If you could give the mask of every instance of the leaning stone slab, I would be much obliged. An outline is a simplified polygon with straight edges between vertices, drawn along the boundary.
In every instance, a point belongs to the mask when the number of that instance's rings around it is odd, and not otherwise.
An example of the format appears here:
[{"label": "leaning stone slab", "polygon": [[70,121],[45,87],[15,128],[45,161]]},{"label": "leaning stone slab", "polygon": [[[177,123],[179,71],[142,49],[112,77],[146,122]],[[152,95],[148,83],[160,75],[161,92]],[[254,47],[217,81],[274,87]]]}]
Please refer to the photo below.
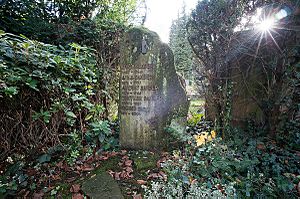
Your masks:
[{"label": "leaning stone slab", "polygon": [[119,187],[117,183],[110,175],[105,172],[98,174],[89,179],[82,184],[82,191],[88,196],[92,199],[122,199],[124,198]]},{"label": "leaning stone slab", "polygon": [[144,149],[149,150],[166,148],[169,136],[166,130],[169,126],[175,128],[181,132],[185,130],[186,120],[189,104],[183,84],[175,70],[173,53],[167,44],[161,42],[157,34],[144,28],[131,28],[125,35],[121,45],[121,65],[119,105],[120,135],[120,144],[122,148],[137,149]]}]

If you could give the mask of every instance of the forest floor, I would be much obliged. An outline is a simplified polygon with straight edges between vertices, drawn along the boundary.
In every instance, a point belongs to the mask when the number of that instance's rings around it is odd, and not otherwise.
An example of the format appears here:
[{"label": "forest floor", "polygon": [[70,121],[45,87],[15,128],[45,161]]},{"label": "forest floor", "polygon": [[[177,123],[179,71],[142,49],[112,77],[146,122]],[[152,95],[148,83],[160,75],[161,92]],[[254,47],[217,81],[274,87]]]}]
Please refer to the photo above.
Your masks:
[{"label": "forest floor", "polygon": [[[88,198],[83,185],[91,179],[106,173],[116,182],[124,198],[140,199],[149,194],[153,194],[153,180],[161,184],[159,192],[169,193],[173,197],[177,197],[176,188],[181,187],[183,192],[188,194],[192,185],[199,183],[201,186],[198,194],[227,194],[232,190],[240,196],[255,197],[261,195],[273,198],[281,195],[287,198],[296,198],[300,196],[300,151],[293,149],[287,144],[279,145],[275,139],[261,135],[259,131],[254,130],[247,134],[239,130],[232,130],[232,135],[224,139],[212,136],[213,129],[210,123],[202,119],[203,112],[197,110],[203,107],[204,102],[200,99],[191,103],[190,113],[192,117],[189,121],[189,125],[183,139],[173,148],[163,152],[115,150],[95,152],[88,156],[84,153],[73,161],[68,161],[64,150],[50,149],[42,154],[34,153],[30,156],[11,159],[8,158],[6,162],[0,164],[0,198],[44,198],[55,199],[66,198],[79,199]],[[84,148],[83,152],[89,150]]]},{"label": "forest floor", "polygon": [[[74,165],[70,166],[63,161],[62,157],[56,160],[48,161],[41,164],[38,161],[29,163],[17,164],[15,165],[23,168],[9,168],[12,169],[18,169],[23,171],[24,184],[24,188],[19,190],[16,195],[6,196],[6,198],[14,198],[14,196],[36,198],[83,198],[85,195],[81,188],[83,183],[89,179],[105,172],[111,175],[118,184],[124,197],[127,198],[141,198],[143,191],[142,185],[146,185],[148,181],[159,178],[162,179],[166,179],[166,175],[161,169],[160,164],[170,158],[171,158],[167,152],[163,153],[157,153],[146,151],[126,151],[124,150],[120,151],[104,152],[100,155],[94,155],[90,157],[85,161],[78,159]],[[20,181],[22,177],[23,176],[19,176]],[[4,195],[0,196],[1,199]]]}]

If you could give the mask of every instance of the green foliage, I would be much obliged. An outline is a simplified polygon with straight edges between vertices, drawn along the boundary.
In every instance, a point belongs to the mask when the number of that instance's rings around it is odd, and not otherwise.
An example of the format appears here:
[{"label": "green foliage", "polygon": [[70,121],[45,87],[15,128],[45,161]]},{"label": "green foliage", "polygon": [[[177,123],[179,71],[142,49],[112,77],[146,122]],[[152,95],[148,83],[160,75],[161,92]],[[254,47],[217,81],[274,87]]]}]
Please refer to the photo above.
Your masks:
[{"label": "green foliage", "polygon": [[188,41],[187,36],[186,25],[188,20],[188,16],[185,12],[185,8],[184,6],[181,15],[177,19],[173,21],[170,30],[170,39],[169,43],[174,55],[174,62],[176,69],[176,71],[180,73],[185,79],[193,80],[192,72],[193,62],[193,57],[194,55],[190,45]]},{"label": "green foliage", "polygon": [[[29,38],[58,46],[62,46],[68,49],[70,43],[77,43],[83,46],[87,46],[96,50],[95,57],[97,70],[95,71],[98,82],[96,89],[97,95],[97,102],[102,103],[105,108],[105,114],[108,118],[108,111],[110,104],[115,104],[118,97],[118,75],[117,71],[119,56],[118,44],[120,40],[120,36],[128,24],[132,21],[132,17],[137,15],[133,14],[137,8],[139,0],[117,0],[113,1],[101,0],[91,0],[87,1],[73,0],[60,1],[52,0],[41,1],[35,0],[5,0],[0,5],[0,11],[2,14],[0,18],[0,28],[6,31],[17,35],[22,34]],[[10,93],[17,92],[14,87],[8,87],[5,92]]]},{"label": "green foliage", "polygon": [[202,1],[199,1],[194,11],[192,11],[190,19],[187,24],[188,39],[196,56],[200,59],[202,63],[196,70],[200,78],[198,79],[197,84],[204,85],[206,90],[205,95],[208,104],[211,105],[210,110],[215,110],[217,129],[223,131],[230,121],[230,108],[232,107],[227,104],[231,102],[231,95],[227,95],[227,92],[232,90],[229,88],[230,82],[230,67],[226,65],[226,56],[230,51],[230,42],[235,34],[235,29],[239,24],[242,18],[256,9],[257,2],[249,0],[237,1],[235,0],[230,2],[224,0],[220,1],[214,0],[211,1],[206,0]]},{"label": "green foliage", "polygon": [[113,149],[115,148],[117,144],[117,140],[112,136],[112,134],[108,121],[99,121],[91,123],[90,124],[90,129],[86,134],[86,140],[90,143],[95,145],[97,144],[102,145],[102,147],[104,150]]},{"label": "green foliage", "polygon": [[[82,151],[84,138],[87,138],[89,143],[96,143],[96,139],[102,145],[93,145],[93,147],[102,147],[106,150],[112,147],[116,146],[116,141],[111,132],[108,122],[101,119],[104,111],[104,107],[93,100],[97,92],[99,75],[96,65],[94,50],[74,43],[70,44],[68,48],[54,46],[30,40],[24,37],[20,37],[6,33],[2,33],[0,45],[0,58],[1,62],[0,69],[0,101],[4,103],[0,115],[3,118],[0,123],[5,132],[0,135],[7,145],[1,145],[1,152],[9,153],[11,147],[21,147],[25,149],[29,149],[41,145],[47,146],[49,141],[45,137],[54,141],[58,141],[58,132],[73,132],[69,138],[60,140],[67,144],[71,159],[70,162],[77,158]],[[18,126],[20,134],[13,134],[14,129],[11,128],[12,122],[11,118],[17,120],[16,115],[23,114],[22,125]],[[28,102],[23,100],[27,96],[36,98]],[[30,134],[25,133],[27,129],[32,129]],[[46,155],[40,161],[45,162]],[[19,145],[13,144],[17,140]]]},{"label": "green foliage", "polygon": [[[281,28],[273,28],[279,31],[277,35],[272,33],[265,35],[264,33],[257,30],[252,17],[259,7],[262,13],[261,16],[267,16],[271,18],[281,9],[299,9],[299,3],[292,1],[283,1],[279,2],[269,1],[259,1],[251,0],[233,1],[205,0],[199,2],[192,14],[187,26],[189,36],[188,38],[194,52],[203,63],[199,70],[199,76],[203,77],[206,88],[205,96],[207,101],[208,107],[207,112],[211,119],[216,120],[216,129],[220,130],[228,133],[232,119],[239,125],[253,114],[258,125],[258,123],[266,129],[264,133],[274,134],[279,133],[279,116],[288,104],[292,102],[297,104],[296,100],[288,100],[289,96],[297,89],[289,80],[289,76],[294,77],[289,71],[292,62],[299,59],[299,53],[294,53],[299,42],[296,38],[297,32],[285,27],[299,25],[299,15],[293,11],[285,18],[276,22]],[[242,113],[239,109],[243,100],[250,103],[246,105],[247,113]],[[295,117],[290,111],[288,118]],[[237,104],[233,104],[233,99],[236,99]],[[252,35],[257,35],[257,37],[252,37]],[[281,100],[285,98],[285,103]]]},{"label": "green foliage", "polygon": [[152,182],[151,186],[146,188],[146,196],[152,198],[164,196],[184,198],[188,198],[197,193],[197,196],[225,198],[229,196],[237,198],[276,198],[280,197],[287,198],[297,198],[298,194],[296,187],[300,180],[300,171],[298,166],[300,161],[300,157],[292,151],[277,146],[274,142],[265,137],[254,138],[250,136],[242,136],[246,133],[236,129],[231,131],[231,136],[224,140],[218,138],[210,142],[203,146],[192,149],[190,143],[185,146],[185,150],[174,152],[174,159],[168,161],[162,165],[164,171],[168,177],[167,181]]},{"label": "green foliage", "polygon": [[[282,106],[286,108],[281,112],[279,120],[280,121],[278,129],[279,133],[277,137],[278,142],[283,143],[288,146],[295,150],[300,150],[300,132],[299,134],[300,124],[299,116],[300,110],[300,63],[300,47],[298,44],[291,53],[290,58],[290,62],[287,69],[285,76],[286,76],[284,84],[287,85],[288,94],[284,96],[281,102]],[[286,136],[280,136],[284,134]]]},{"label": "green foliage", "polygon": [[[92,39],[92,36],[97,34],[95,27],[89,20],[92,19],[92,16],[96,16],[97,20],[102,24],[101,30],[113,29],[113,27],[108,27],[115,23],[119,23],[123,24],[127,22],[136,8],[137,0],[119,0],[115,1],[97,0],[84,1],[74,0],[57,1],[53,0],[40,1],[36,0],[6,0],[0,4],[1,19],[0,28],[8,32],[16,34],[23,34],[37,40],[52,44],[57,42],[70,43],[70,37],[73,37],[72,42],[78,42],[78,39],[88,38]],[[87,24],[83,21],[87,19]]]},{"label": "green foliage", "polygon": [[187,121],[189,126],[195,126],[204,118],[204,114],[202,113],[191,113],[191,117],[187,119],[189,120]]}]

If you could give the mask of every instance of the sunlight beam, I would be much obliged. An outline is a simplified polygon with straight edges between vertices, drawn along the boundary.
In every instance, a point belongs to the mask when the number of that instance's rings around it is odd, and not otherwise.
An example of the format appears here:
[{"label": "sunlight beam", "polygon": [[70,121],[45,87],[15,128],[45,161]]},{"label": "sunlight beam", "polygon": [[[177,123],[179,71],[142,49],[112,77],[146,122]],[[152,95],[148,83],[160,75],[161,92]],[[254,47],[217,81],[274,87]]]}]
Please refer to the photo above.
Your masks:
[{"label": "sunlight beam", "polygon": [[264,32],[269,31],[274,28],[275,24],[275,20],[272,18],[268,18],[266,19],[265,19],[258,24],[257,27],[261,32]]}]

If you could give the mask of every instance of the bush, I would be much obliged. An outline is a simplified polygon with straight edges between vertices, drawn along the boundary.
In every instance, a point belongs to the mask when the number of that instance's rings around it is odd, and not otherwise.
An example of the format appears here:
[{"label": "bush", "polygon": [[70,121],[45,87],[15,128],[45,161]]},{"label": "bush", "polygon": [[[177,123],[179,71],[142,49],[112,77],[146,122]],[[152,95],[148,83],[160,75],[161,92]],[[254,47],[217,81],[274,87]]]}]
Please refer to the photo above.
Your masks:
[{"label": "bush", "polygon": [[98,80],[100,75],[96,67],[96,61],[93,49],[80,46],[74,43],[65,48],[61,46],[57,47],[7,33],[1,32],[0,37],[0,102],[2,105],[0,112],[0,136],[2,141],[0,145],[1,159],[5,159],[13,150],[24,150],[24,152],[30,149],[56,145],[62,141],[66,143],[73,141],[67,137],[76,129],[80,129],[75,132],[79,135],[80,144],[84,143],[83,133],[93,130],[93,124],[101,121],[104,108],[101,104],[97,103]]}]

